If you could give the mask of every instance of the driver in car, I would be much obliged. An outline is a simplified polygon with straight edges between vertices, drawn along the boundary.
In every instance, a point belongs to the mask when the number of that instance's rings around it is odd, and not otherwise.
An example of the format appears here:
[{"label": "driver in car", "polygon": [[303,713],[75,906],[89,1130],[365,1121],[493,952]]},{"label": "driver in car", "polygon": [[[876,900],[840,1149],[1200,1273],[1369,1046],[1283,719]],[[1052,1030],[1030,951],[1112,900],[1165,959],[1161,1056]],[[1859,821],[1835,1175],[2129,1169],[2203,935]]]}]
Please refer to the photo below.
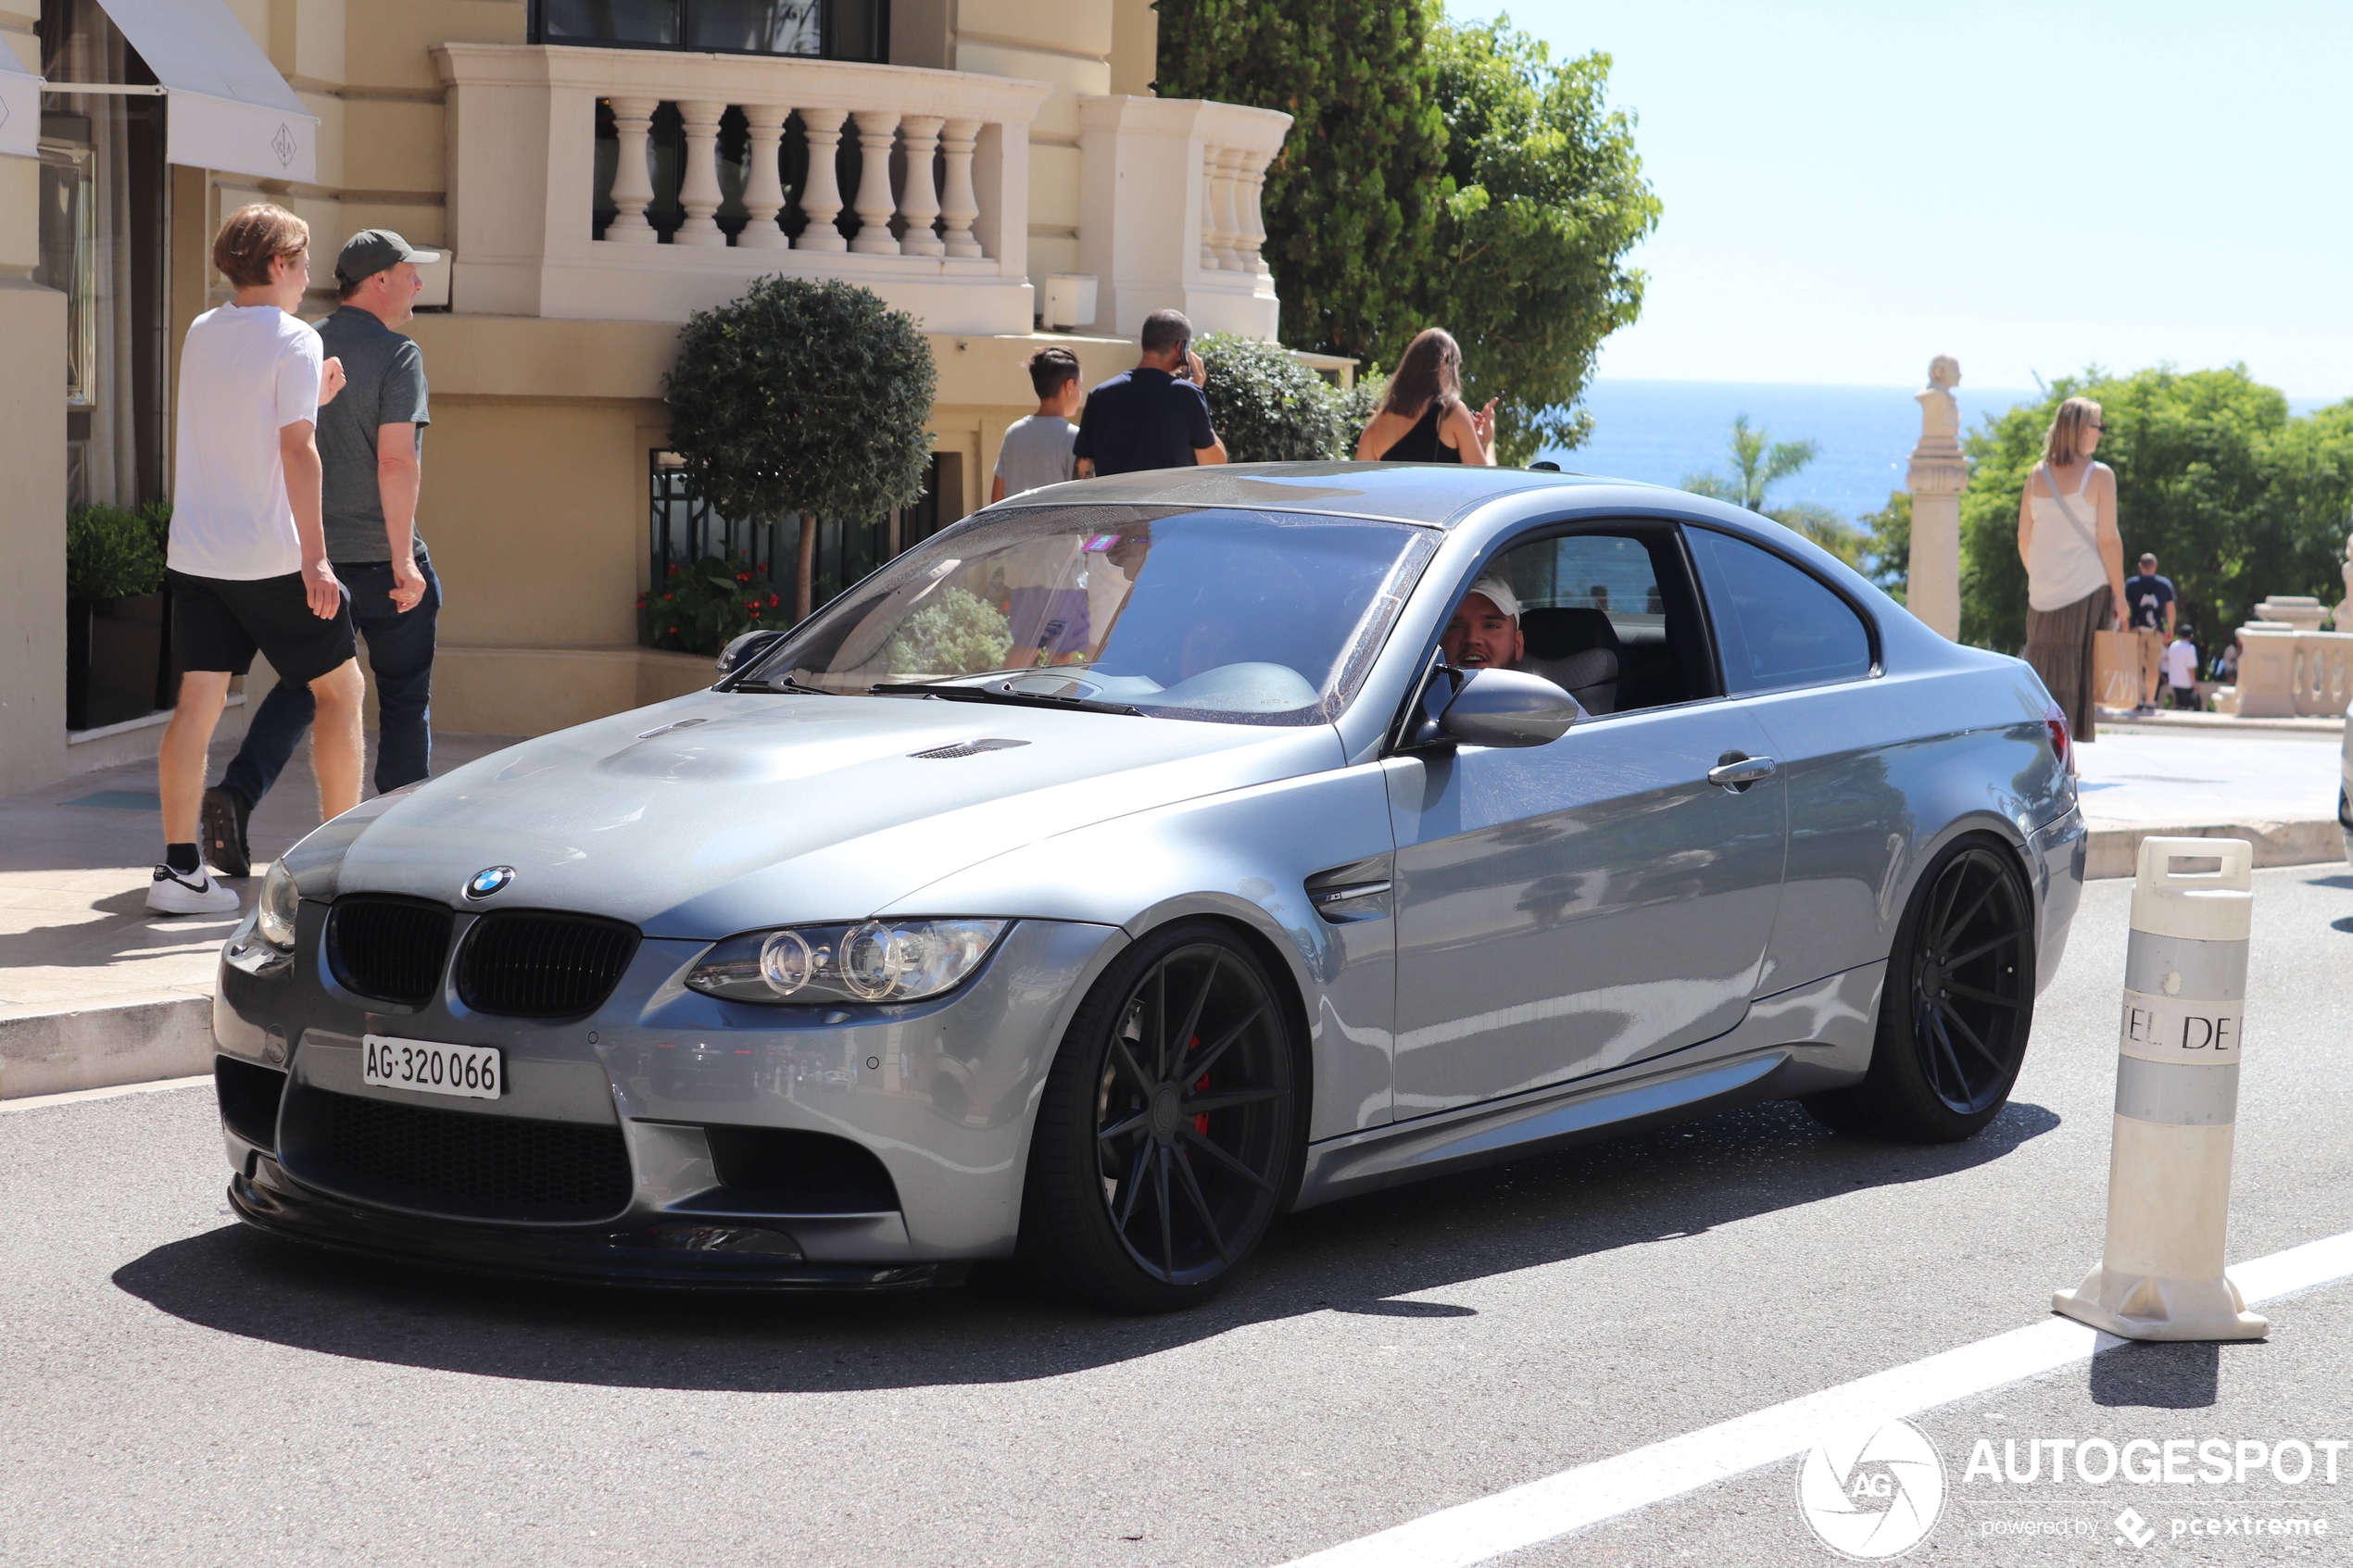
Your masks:
[{"label": "driver in car", "polygon": [[1525,659],[1525,644],[1519,623],[1521,606],[1510,584],[1500,576],[1490,574],[1476,581],[1455,610],[1442,634],[1440,645],[1449,664],[1459,669],[1516,668]]}]

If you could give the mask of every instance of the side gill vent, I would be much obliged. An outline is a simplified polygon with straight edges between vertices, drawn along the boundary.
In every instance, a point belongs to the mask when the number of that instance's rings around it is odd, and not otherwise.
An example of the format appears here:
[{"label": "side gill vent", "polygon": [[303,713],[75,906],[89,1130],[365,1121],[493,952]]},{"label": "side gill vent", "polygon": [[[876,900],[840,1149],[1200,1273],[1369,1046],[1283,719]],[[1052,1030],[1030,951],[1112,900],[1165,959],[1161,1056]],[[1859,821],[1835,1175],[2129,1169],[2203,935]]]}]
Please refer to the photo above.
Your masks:
[{"label": "side gill vent", "polygon": [[912,758],[926,759],[948,759],[967,758],[986,753],[1022,746],[1032,744],[1024,740],[1006,738],[979,738],[948,745],[910,754]]}]

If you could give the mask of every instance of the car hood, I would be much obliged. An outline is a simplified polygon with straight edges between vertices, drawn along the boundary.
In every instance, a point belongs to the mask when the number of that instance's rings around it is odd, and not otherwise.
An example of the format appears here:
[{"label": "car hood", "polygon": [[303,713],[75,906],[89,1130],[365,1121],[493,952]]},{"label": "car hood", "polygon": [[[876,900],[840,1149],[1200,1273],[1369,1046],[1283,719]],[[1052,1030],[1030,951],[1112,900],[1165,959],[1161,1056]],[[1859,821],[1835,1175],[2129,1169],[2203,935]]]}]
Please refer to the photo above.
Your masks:
[{"label": "car hood", "polygon": [[[558,909],[607,915],[636,924],[648,935],[707,939],[765,923],[858,919],[902,901],[939,877],[1049,835],[1132,812],[1340,765],[1340,740],[1329,725],[1276,728],[917,699],[707,692],[536,738],[432,780],[384,807],[351,839],[335,874],[336,889],[394,892],[468,907]],[[496,864],[514,868],[510,885],[476,907],[460,897],[469,877]],[[912,755],[977,739],[1018,743],[945,758]],[[1017,909],[906,912],[1021,915]]]}]

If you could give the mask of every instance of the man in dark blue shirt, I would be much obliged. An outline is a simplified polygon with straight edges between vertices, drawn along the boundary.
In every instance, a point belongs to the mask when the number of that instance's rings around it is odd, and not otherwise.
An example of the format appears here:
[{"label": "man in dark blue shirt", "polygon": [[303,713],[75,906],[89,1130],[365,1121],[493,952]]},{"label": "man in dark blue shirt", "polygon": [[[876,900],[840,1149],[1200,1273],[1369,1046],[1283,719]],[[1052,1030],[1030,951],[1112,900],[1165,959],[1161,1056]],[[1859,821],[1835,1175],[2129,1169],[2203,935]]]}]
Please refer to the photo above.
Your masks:
[{"label": "man in dark blue shirt", "polygon": [[1073,449],[1079,478],[1104,476],[1156,469],[1227,462],[1226,446],[1214,432],[1203,389],[1207,373],[1202,360],[1189,349],[1192,325],[1181,312],[1168,309],[1152,312],[1142,326],[1139,366],[1096,386],[1088,395]]},{"label": "man in dark blue shirt", "polygon": [[2158,573],[2158,558],[2152,553],[2144,553],[2138,559],[2138,573],[2125,582],[2125,596],[2130,629],[2135,633],[2142,695],[2141,710],[2154,711],[2162,677],[2161,665],[2164,648],[2172,637],[2178,612],[2176,589],[2169,579]]}]

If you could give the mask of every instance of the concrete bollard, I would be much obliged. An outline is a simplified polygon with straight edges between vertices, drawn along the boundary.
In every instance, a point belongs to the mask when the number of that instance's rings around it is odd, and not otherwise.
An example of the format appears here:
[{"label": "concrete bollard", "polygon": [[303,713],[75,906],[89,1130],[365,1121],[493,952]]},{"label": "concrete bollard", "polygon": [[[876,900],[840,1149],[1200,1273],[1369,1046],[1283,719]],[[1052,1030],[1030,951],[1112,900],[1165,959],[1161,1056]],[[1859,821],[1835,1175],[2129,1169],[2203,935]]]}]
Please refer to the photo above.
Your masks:
[{"label": "concrete bollard", "polygon": [[[2184,1341],[2262,1338],[2269,1320],[2246,1311],[2242,1294],[2223,1271],[2251,908],[2252,846],[2244,840],[2151,837],[2140,844],[2123,1000],[2104,1261],[2078,1287],[2055,1294],[2053,1310],[2124,1338]],[[2217,861],[2220,872],[2176,869],[2181,861]]]}]

